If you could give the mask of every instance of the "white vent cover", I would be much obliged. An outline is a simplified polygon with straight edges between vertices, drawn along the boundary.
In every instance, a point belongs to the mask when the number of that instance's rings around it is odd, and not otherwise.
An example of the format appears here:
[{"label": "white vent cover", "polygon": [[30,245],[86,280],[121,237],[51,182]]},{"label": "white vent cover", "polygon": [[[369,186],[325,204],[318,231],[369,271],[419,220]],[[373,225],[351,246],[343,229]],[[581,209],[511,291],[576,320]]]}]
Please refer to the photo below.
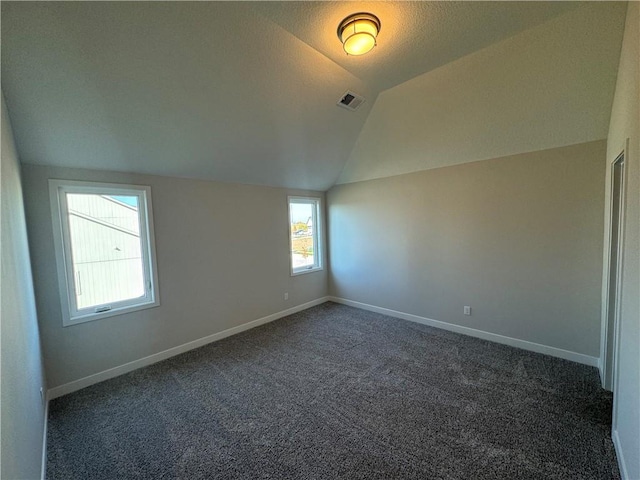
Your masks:
[{"label": "white vent cover", "polygon": [[365,99],[361,96],[351,91],[347,91],[339,100],[337,103],[338,106],[345,108],[349,110],[354,111],[364,103]]}]

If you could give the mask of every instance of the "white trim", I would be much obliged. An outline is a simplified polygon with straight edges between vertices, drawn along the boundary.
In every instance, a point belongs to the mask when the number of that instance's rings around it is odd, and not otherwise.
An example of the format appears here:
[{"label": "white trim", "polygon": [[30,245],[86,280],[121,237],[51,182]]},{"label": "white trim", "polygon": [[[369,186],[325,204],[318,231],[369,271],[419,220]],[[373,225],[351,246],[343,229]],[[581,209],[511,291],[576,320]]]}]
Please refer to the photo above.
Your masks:
[{"label": "white trim", "polygon": [[[160,306],[159,295],[151,190],[150,186],[49,179],[49,191],[59,291],[64,327],[132,312]],[[89,308],[79,309],[76,303],[75,288],[71,259],[71,243],[69,238],[68,209],[65,193],[89,193],[103,196],[107,192],[113,194],[129,195],[138,197],[138,215],[145,287],[145,294],[139,298],[121,301],[106,305],[95,305]]]},{"label": "white trim", "polygon": [[[629,176],[626,170],[629,163],[629,145],[630,141],[627,137],[624,144],[624,151],[613,161],[613,165],[621,155],[624,155],[623,160],[623,178],[621,196],[619,234],[619,252],[618,250],[617,285],[616,310],[614,316],[614,331],[612,380],[613,405],[612,410],[612,430],[616,431],[616,436],[618,425],[619,390],[620,340],[620,329],[622,313],[622,298],[624,271],[625,243],[626,223],[627,185]],[[626,470],[626,463],[624,467]]]},{"label": "white trim", "polygon": [[47,451],[47,443],[48,425],[49,397],[49,390],[45,394],[44,422],[43,429],[42,451],[41,468],[41,480],[46,480]]},{"label": "white trim", "polygon": [[622,156],[623,162],[623,181],[620,194],[621,200],[619,215],[617,278],[619,288],[622,284],[622,276],[624,243],[624,230],[626,206],[626,185],[628,176],[625,169],[629,152],[629,137],[623,143],[620,153],[608,162],[607,171],[610,175],[608,195],[605,199],[605,244],[603,250],[603,268],[601,312],[601,332],[599,369],[602,387],[612,392],[615,387],[617,352],[619,340],[618,336],[620,299],[621,291],[617,291],[616,303],[618,307],[614,319],[614,331],[611,378],[607,378],[607,349],[609,330],[609,289],[611,265],[612,236],[614,180],[615,165]]},{"label": "white trim", "polygon": [[54,399],[92,385],[175,356],[205,345],[242,332],[326,302],[330,297],[322,297],[315,300],[281,311],[217,333],[162,351],[86,377],[52,388],[48,390],[48,398]]},{"label": "white trim", "polygon": [[544,354],[560,358],[595,367],[598,365],[599,358],[586,355],[562,349],[488,332],[415,315],[346,299],[338,297],[329,296],[329,300],[338,303],[418,323],[498,343],[530,351]]},{"label": "white trim", "polygon": [[602,352],[602,348],[600,351],[601,353],[599,359],[598,357],[598,362],[597,369],[598,367],[599,378],[601,383],[601,387],[604,389],[605,388],[604,367],[603,361],[602,358],[603,357]]},{"label": "white trim", "polygon": [[[324,270],[324,263],[323,259],[324,247],[324,238],[322,225],[324,221],[322,197],[288,195],[287,199],[288,219],[287,226],[289,246],[290,273],[291,277]],[[306,267],[293,268],[293,256],[292,258],[293,242],[291,228],[291,203],[314,204],[315,207],[313,215],[313,226],[312,235],[314,242],[314,265]]]},{"label": "white trim", "polygon": [[621,447],[619,438],[617,430],[612,430],[612,439],[617,458],[619,468],[620,472],[621,480],[630,480],[630,479]]}]

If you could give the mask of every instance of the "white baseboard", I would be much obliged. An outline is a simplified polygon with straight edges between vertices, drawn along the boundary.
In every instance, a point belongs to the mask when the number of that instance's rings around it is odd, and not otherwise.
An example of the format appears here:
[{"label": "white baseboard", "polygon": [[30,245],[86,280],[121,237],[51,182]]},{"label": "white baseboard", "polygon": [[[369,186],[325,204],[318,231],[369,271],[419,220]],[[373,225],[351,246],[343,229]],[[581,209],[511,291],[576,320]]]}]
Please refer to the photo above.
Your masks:
[{"label": "white baseboard", "polygon": [[71,382],[49,389],[47,395],[49,400],[54,399],[92,385],[172,357],[188,351],[298,312],[326,302],[330,301],[438,328],[479,338],[527,350],[573,361],[591,366],[598,366],[599,358],[570,351],[487,332],[406,313],[337,297],[326,296],[261,318],[166,350]]},{"label": "white baseboard", "polygon": [[628,471],[626,467],[626,463],[621,449],[619,436],[617,430],[612,430],[612,440],[614,445],[621,477],[621,480],[631,480],[628,475]]},{"label": "white baseboard", "polygon": [[338,303],[418,323],[478,338],[523,349],[556,357],[591,366],[598,367],[599,358],[586,355],[562,349],[505,336],[471,328],[431,319],[411,314],[337,297],[329,296],[328,300]]},{"label": "white baseboard", "polygon": [[47,392],[50,399],[54,399],[92,385],[121,375],[143,367],[147,366],[205,345],[239,333],[276,320],[323,303],[329,300],[329,297],[322,297],[315,300],[266,316],[232,328],[198,339],[122,365],[52,388]]},{"label": "white baseboard", "polygon": [[49,400],[49,395],[48,390],[45,394],[44,417],[43,434],[42,447],[41,470],[41,480],[46,480],[47,451],[48,420]]}]

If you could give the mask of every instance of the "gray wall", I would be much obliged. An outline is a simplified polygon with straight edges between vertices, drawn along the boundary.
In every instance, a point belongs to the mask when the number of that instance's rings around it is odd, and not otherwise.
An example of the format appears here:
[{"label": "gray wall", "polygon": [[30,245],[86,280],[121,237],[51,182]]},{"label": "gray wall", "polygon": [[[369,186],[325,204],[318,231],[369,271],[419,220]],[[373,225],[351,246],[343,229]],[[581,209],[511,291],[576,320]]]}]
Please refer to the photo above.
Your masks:
[{"label": "gray wall", "polygon": [[[577,145],[337,186],[328,191],[330,267],[330,294],[343,298],[597,357],[599,353],[602,240],[606,141],[597,141]],[[462,315],[465,304],[472,307],[472,317]]]},{"label": "gray wall", "polygon": [[39,390],[45,386],[43,375],[40,341],[37,322],[25,221],[19,163],[13,141],[11,127],[3,96],[2,95],[1,156],[1,206],[0,210],[2,235],[1,252],[1,296],[0,305],[1,327],[1,448],[0,457],[2,461],[0,477],[4,479],[40,479],[41,469],[43,436],[45,424],[44,407]]},{"label": "gray wall", "polygon": [[[295,306],[325,296],[327,292],[327,270],[294,277],[290,276],[288,253],[287,194],[303,192],[284,189],[112,172],[23,165],[26,210],[34,269],[35,287],[44,352],[47,360],[46,369],[50,388],[70,382]],[[54,254],[48,184],[50,178],[151,185],[159,279],[160,306],[158,307],[63,328]],[[283,301],[283,292],[289,292],[289,301]]]},{"label": "gray wall", "polygon": [[[622,50],[608,138],[607,162],[613,162],[629,138],[629,148],[626,159],[626,206],[623,263],[618,377],[614,387],[614,440],[617,444],[618,460],[623,463],[629,479],[640,479],[640,256],[640,212],[639,208],[640,188],[640,33],[640,3],[629,2]],[[606,183],[608,197],[610,184],[608,175]]]}]

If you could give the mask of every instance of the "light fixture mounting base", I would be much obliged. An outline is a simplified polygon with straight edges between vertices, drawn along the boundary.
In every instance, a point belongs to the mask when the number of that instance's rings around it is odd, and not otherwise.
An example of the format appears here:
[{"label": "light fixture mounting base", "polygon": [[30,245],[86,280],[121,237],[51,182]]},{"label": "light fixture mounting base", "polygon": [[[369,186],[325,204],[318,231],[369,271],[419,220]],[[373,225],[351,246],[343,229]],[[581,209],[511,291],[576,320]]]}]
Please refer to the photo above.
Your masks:
[{"label": "light fixture mounting base", "polygon": [[378,17],[370,13],[364,12],[359,12],[350,15],[343,19],[340,23],[337,30],[337,34],[338,38],[342,41],[342,33],[349,25],[358,20],[368,20],[372,22],[376,25],[377,32],[379,33],[381,29],[381,23]]}]

